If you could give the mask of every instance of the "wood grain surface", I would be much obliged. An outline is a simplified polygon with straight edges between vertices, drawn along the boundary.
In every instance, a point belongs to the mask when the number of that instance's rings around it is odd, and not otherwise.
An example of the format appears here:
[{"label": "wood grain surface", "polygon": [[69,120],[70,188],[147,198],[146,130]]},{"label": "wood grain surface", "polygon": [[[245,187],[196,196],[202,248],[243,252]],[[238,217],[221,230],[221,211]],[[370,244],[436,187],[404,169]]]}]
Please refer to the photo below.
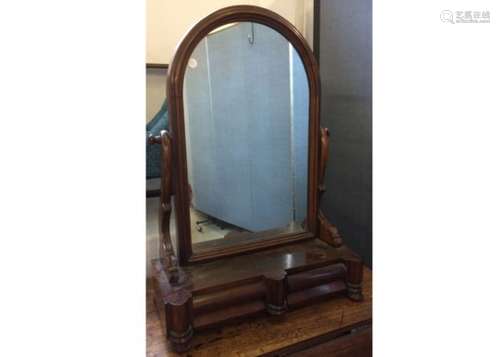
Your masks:
[{"label": "wood grain surface", "polygon": [[[283,316],[269,317],[260,317],[245,322],[195,334],[193,341],[193,347],[188,353],[178,354],[172,351],[166,340],[161,323],[152,301],[151,291],[148,286],[147,307],[147,357],[182,356],[238,356],[285,355],[290,354],[295,356],[314,351],[321,351],[312,346],[322,343],[323,348],[348,345],[345,338],[340,337],[336,340],[331,340],[336,336],[361,326],[371,325],[372,313],[372,272],[364,267],[363,295],[365,299],[361,302],[354,302],[344,297],[333,298],[324,302],[289,312]],[[351,341],[359,340],[360,353],[371,353],[371,339],[371,328],[369,339],[359,339],[368,333],[364,330]]]}]

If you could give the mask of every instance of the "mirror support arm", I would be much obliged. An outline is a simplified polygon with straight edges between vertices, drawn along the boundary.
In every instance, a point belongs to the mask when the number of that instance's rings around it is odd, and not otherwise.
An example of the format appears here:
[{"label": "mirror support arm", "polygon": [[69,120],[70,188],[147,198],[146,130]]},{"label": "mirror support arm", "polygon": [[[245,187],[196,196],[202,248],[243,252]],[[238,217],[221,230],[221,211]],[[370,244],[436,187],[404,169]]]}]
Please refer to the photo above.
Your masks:
[{"label": "mirror support arm", "polygon": [[[323,195],[326,191],[325,179],[326,173],[326,169],[329,153],[328,151],[329,147],[329,138],[330,134],[328,128],[320,128],[320,145],[319,178],[319,187],[318,185],[319,203]],[[319,223],[319,238],[329,244],[335,247],[339,247],[343,245],[342,237],[340,235],[336,227],[328,221],[328,220],[320,208],[318,215]]]},{"label": "mirror support arm", "polygon": [[329,138],[330,134],[328,128],[320,128],[320,163],[319,184],[318,188],[319,192],[319,200],[321,201],[323,195],[326,190],[325,181],[326,167],[328,159],[329,153],[328,148],[329,150]]},{"label": "mirror support arm", "polygon": [[161,165],[162,169],[160,201],[159,219],[160,237],[160,251],[159,253],[161,261],[167,273],[170,283],[176,283],[179,279],[179,265],[173,249],[170,234],[170,217],[172,209],[171,197],[173,192],[172,187],[172,140],[167,131],[163,130],[159,136],[149,138],[150,143],[157,143],[161,145]]},{"label": "mirror support arm", "polygon": [[[159,259],[161,272],[156,281],[161,287],[161,300],[157,301],[157,307],[166,311],[166,334],[176,352],[184,352],[189,349],[194,330],[193,325],[193,300],[191,290],[191,281],[189,277],[180,267],[174,251],[170,235],[170,219],[172,208],[173,182],[172,168],[172,139],[168,131],[162,130],[159,136],[148,135],[148,144],[161,144],[161,185],[159,219],[160,242]],[[162,276],[166,277],[166,281],[162,281]]]}]

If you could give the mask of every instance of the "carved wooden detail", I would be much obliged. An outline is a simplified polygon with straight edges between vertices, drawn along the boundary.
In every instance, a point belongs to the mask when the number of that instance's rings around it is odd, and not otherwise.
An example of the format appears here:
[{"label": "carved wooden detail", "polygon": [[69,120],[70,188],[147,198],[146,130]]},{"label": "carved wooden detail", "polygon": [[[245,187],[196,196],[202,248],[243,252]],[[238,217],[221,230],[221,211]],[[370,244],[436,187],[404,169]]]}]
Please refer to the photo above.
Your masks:
[{"label": "carved wooden detail", "polygon": [[161,165],[162,169],[160,201],[159,220],[160,243],[159,254],[160,258],[168,276],[170,282],[174,283],[179,280],[179,269],[178,262],[172,244],[170,233],[170,219],[172,208],[172,190],[173,186],[172,181],[172,140],[167,131],[163,130],[159,137],[153,137],[150,141],[161,144]]},{"label": "carved wooden detail", "polygon": [[[319,164],[319,183],[318,187],[319,203],[321,199],[326,190],[325,178],[326,174],[326,169],[329,153],[329,141],[330,133],[328,128],[320,128],[320,146],[319,153],[320,157]],[[319,238],[335,247],[340,247],[343,243],[342,237],[340,235],[337,228],[332,224],[328,220],[320,208],[318,213],[319,227]]]},{"label": "carved wooden detail", "polygon": [[322,240],[335,247],[339,247],[342,246],[343,242],[342,238],[339,233],[337,228],[329,222],[321,210],[319,212],[319,238]]},{"label": "carved wooden detail", "polygon": [[320,155],[319,168],[319,183],[318,187],[319,193],[319,201],[321,200],[322,196],[326,190],[325,182],[326,170],[327,163],[329,154],[329,137],[330,133],[328,128],[320,128],[320,147],[319,151]]}]

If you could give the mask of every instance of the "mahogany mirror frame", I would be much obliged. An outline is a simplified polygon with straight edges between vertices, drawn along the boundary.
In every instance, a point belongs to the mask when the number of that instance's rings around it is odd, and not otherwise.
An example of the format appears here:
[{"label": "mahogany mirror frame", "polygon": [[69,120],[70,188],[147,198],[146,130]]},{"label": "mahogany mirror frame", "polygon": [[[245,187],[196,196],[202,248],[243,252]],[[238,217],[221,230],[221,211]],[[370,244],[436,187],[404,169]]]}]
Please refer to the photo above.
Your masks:
[{"label": "mahogany mirror frame", "polygon": [[[320,138],[319,115],[320,82],[319,77],[319,69],[313,53],[302,34],[287,20],[273,12],[264,8],[246,5],[238,5],[224,8],[214,12],[194,25],[177,47],[174,57],[169,66],[167,77],[167,95],[169,108],[170,130],[172,145],[172,176],[177,230],[177,256],[181,265],[211,260],[223,257],[245,253],[285,244],[314,238],[318,236],[318,208],[319,142]],[[280,234],[275,238],[259,240],[258,232],[250,241],[237,245],[216,248],[210,251],[199,253],[193,252],[192,246],[189,207],[189,190],[187,170],[185,124],[183,93],[184,78],[189,59],[197,45],[212,31],[221,26],[236,22],[255,22],[269,27],[277,31],[294,46],[302,61],[308,79],[309,91],[308,173],[307,206],[306,226],[303,232]]]}]

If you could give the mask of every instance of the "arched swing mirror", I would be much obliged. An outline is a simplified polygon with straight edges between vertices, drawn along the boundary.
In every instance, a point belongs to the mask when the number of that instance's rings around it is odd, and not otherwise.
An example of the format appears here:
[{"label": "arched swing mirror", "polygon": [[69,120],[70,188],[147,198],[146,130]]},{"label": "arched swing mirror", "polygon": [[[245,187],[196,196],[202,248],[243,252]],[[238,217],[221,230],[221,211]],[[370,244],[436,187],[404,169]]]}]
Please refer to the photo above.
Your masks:
[{"label": "arched swing mirror", "polygon": [[[266,17],[241,14],[233,20],[230,16],[211,23],[201,23],[191,30],[179,47],[169,72],[169,103],[175,110],[172,114],[173,137],[177,147],[175,170],[178,253],[182,261],[206,259],[279,244],[285,241],[305,239],[314,236],[316,208],[311,200],[317,188],[315,166],[318,130],[317,105],[317,77],[311,56],[298,34],[287,36],[294,29],[283,25],[278,16]],[[311,138],[311,129],[316,134]]]},{"label": "arched swing mirror", "polygon": [[[168,95],[171,130],[152,140],[161,143],[163,165],[160,224],[160,258],[153,260],[156,304],[165,323],[167,336],[176,351],[189,350],[194,332],[265,312],[271,315],[280,315],[321,298],[343,294],[356,301],[361,301],[362,262],[343,243],[337,230],[318,209],[319,198],[325,190],[324,176],[328,153],[328,129],[319,129],[319,76],[313,54],[301,34],[287,21],[271,11],[253,6],[233,6],[212,13],[193,27],[179,45],[168,72]],[[173,207],[176,215],[170,216]]]}]

